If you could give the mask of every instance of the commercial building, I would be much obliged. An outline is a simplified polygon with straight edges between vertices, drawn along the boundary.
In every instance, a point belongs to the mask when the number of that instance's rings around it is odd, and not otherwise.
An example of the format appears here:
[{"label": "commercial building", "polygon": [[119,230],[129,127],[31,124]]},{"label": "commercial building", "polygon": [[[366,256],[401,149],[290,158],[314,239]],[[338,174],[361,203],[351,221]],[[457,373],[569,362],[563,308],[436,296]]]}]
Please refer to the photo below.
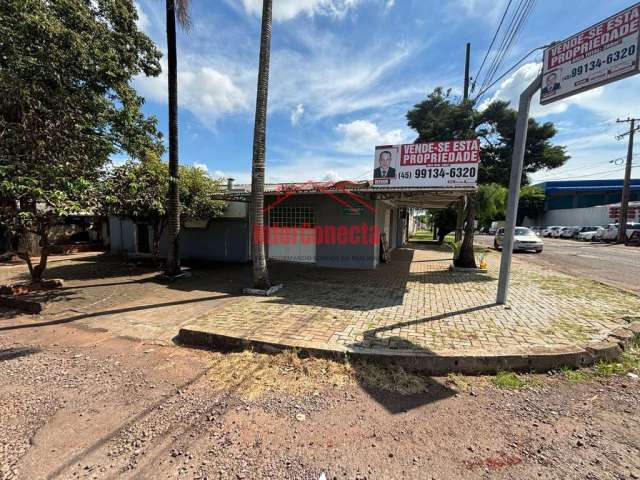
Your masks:
[{"label": "commercial building", "polygon": [[[534,219],[525,218],[524,225],[602,225],[616,221],[609,211],[615,211],[614,206],[620,204],[624,180],[610,179],[604,180],[583,180],[551,181],[537,184],[546,193],[545,212],[540,218]],[[640,201],[640,179],[631,179],[630,202]],[[634,221],[634,217],[630,214],[629,221]]]},{"label": "commercial building", "polygon": [[[409,208],[443,208],[458,202],[474,188],[432,188],[372,187],[370,182],[308,182],[301,184],[265,185],[264,208],[264,229],[253,228],[250,219],[250,189],[248,185],[232,186],[225,192],[221,192],[220,197],[228,202],[227,208],[221,217],[185,221],[180,236],[181,259],[207,261],[250,262],[252,236],[265,244],[268,258],[281,261],[308,263],[323,267],[373,269],[385,258],[385,254],[403,245],[409,237]],[[110,251],[131,256],[150,256],[152,251],[152,227],[147,221],[111,216],[109,220]],[[160,252],[163,257],[167,250],[166,231],[160,240]]]}]

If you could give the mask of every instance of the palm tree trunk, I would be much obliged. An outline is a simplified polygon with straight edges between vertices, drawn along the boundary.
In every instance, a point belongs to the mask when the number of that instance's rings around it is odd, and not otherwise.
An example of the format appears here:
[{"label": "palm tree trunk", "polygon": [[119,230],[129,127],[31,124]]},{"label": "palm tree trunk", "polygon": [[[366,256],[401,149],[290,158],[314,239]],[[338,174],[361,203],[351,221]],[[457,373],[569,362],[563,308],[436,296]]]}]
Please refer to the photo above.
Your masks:
[{"label": "palm tree trunk", "polygon": [[262,235],[264,223],[264,192],[265,170],[266,126],[269,73],[272,11],[272,0],[263,0],[262,22],[256,104],[253,146],[252,171],[252,216],[254,233],[260,232],[252,236],[253,283],[255,288],[267,289],[270,285],[266,261],[265,242]]},{"label": "palm tree trunk", "polygon": [[178,237],[180,230],[178,178],[179,170],[178,147],[178,109],[176,35],[176,9],[175,0],[166,0],[166,18],[168,61],[168,94],[169,110],[168,114],[169,124],[169,173],[170,177],[167,206],[168,228],[168,250],[165,271],[167,275],[176,275],[180,269],[180,263]]}]

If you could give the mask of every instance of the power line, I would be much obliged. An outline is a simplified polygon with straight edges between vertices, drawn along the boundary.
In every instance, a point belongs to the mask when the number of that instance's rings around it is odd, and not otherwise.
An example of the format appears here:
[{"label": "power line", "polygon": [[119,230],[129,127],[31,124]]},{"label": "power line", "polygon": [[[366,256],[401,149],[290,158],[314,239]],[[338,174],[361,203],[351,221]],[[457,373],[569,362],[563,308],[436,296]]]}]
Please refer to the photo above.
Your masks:
[{"label": "power line", "polygon": [[499,47],[493,56],[493,59],[485,76],[481,85],[481,90],[485,88],[487,84],[491,83],[492,79],[503,60],[517,27],[526,10],[527,7],[533,0],[520,0],[520,1],[515,11],[511,17],[509,24],[505,32],[502,36]]},{"label": "power line", "polygon": [[[515,65],[502,75],[494,82],[494,78],[504,60],[509,54],[513,46],[515,41],[533,10],[537,0],[521,0],[512,17],[506,32],[503,35],[498,49],[494,55],[488,71],[485,76],[481,84],[480,93],[476,96],[476,100],[500,80],[515,68]],[[533,51],[518,62],[518,64],[528,57]]]},{"label": "power line", "polygon": [[475,90],[476,81],[479,77],[481,73],[487,59],[495,42],[496,39],[505,19],[510,7],[513,0],[509,0],[509,1],[504,11],[498,26],[494,34],[490,44],[487,50],[481,63],[480,67],[474,76],[474,80],[471,89],[473,93],[474,88]]},{"label": "power line", "polygon": [[489,85],[485,88],[481,90],[475,98],[474,101],[475,102],[483,95],[506,76],[510,73],[516,68],[526,59],[532,54],[538,50],[546,48],[546,45],[541,47],[537,47],[529,52],[519,60],[499,77]]},{"label": "power line", "polygon": [[[593,176],[614,173],[623,171],[626,168],[622,167],[623,168],[605,170],[582,175],[574,176],[553,177],[545,178],[536,180],[543,182],[550,181],[569,180],[576,179],[585,178]],[[632,164],[632,166],[636,166],[639,164]]]}]

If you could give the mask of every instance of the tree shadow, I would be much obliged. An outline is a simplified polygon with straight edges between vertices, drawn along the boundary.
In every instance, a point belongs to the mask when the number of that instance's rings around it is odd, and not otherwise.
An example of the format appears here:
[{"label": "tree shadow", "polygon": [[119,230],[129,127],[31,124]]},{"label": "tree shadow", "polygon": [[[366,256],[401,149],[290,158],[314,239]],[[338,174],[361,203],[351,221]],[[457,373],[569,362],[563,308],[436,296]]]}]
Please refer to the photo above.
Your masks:
[{"label": "tree shadow", "polygon": [[26,356],[37,353],[38,353],[42,350],[38,348],[26,347],[17,347],[19,348],[14,348],[0,349],[0,362],[14,359]]},{"label": "tree shadow", "polygon": [[[361,388],[389,412],[394,414],[404,412],[432,402],[448,398],[457,393],[436,380],[425,372],[443,374],[455,370],[456,360],[448,360],[426,347],[415,343],[405,337],[396,336],[380,337],[382,333],[419,324],[471,313],[497,306],[496,302],[408,321],[383,326],[365,331],[362,340],[348,345],[353,358],[352,365],[356,370]],[[394,378],[419,385],[424,384],[424,392],[407,394],[395,393],[386,389],[371,387],[375,382],[367,381],[370,371],[366,361],[382,362],[387,365]],[[411,375],[416,376],[412,381]]]},{"label": "tree shadow", "polygon": [[22,323],[15,325],[0,327],[0,331],[7,331],[31,328],[36,328],[69,323],[90,318],[140,311],[151,309],[158,308],[196,303],[233,297],[235,295],[227,295],[223,294],[203,298],[191,299],[147,305],[143,305],[85,313],[63,318],[56,319],[43,322],[29,323]]}]

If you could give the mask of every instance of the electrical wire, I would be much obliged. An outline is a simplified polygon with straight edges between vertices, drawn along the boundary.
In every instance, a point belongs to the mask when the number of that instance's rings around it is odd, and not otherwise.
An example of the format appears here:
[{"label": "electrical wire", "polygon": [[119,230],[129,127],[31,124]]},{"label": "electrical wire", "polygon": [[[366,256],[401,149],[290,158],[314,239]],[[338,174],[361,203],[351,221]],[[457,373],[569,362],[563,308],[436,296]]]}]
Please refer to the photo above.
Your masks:
[{"label": "electrical wire", "polygon": [[499,47],[481,84],[480,93],[476,96],[475,101],[476,101],[493,86],[503,78],[532,53],[537,49],[529,53],[514,66],[509,69],[496,80],[494,79],[504,60],[510,53],[515,41],[522,30],[526,22],[530,16],[535,6],[537,0],[521,0],[512,17],[506,32],[503,36]]},{"label": "electrical wire", "polygon": [[520,0],[511,18],[506,30],[502,35],[500,43],[497,49],[481,84],[481,90],[485,88],[491,81],[491,79],[499,67],[500,65],[500,59],[503,58],[505,50],[508,46],[508,40],[511,36],[516,26],[519,22],[519,19],[525,11],[526,5],[532,0]]},{"label": "electrical wire", "polygon": [[488,48],[481,63],[480,67],[474,76],[474,80],[472,84],[471,90],[472,94],[475,88],[476,81],[479,77],[481,73],[487,59],[491,51],[505,19],[513,0],[509,0],[507,5],[500,20],[499,24],[495,32]]},{"label": "electrical wire", "polygon": [[486,88],[482,89],[474,99],[474,103],[489,90],[499,82],[516,68],[533,53],[539,50],[546,48],[546,45],[541,47],[537,47],[529,52],[519,60],[499,77],[489,85]]},{"label": "electrical wire", "polygon": [[[535,180],[538,182],[556,181],[567,180],[579,179],[599,175],[609,174],[612,173],[621,172],[625,170],[625,167],[611,170],[605,170],[588,174],[575,176],[565,177],[554,177],[539,179]],[[633,164],[631,166],[637,166],[640,164]]]}]

